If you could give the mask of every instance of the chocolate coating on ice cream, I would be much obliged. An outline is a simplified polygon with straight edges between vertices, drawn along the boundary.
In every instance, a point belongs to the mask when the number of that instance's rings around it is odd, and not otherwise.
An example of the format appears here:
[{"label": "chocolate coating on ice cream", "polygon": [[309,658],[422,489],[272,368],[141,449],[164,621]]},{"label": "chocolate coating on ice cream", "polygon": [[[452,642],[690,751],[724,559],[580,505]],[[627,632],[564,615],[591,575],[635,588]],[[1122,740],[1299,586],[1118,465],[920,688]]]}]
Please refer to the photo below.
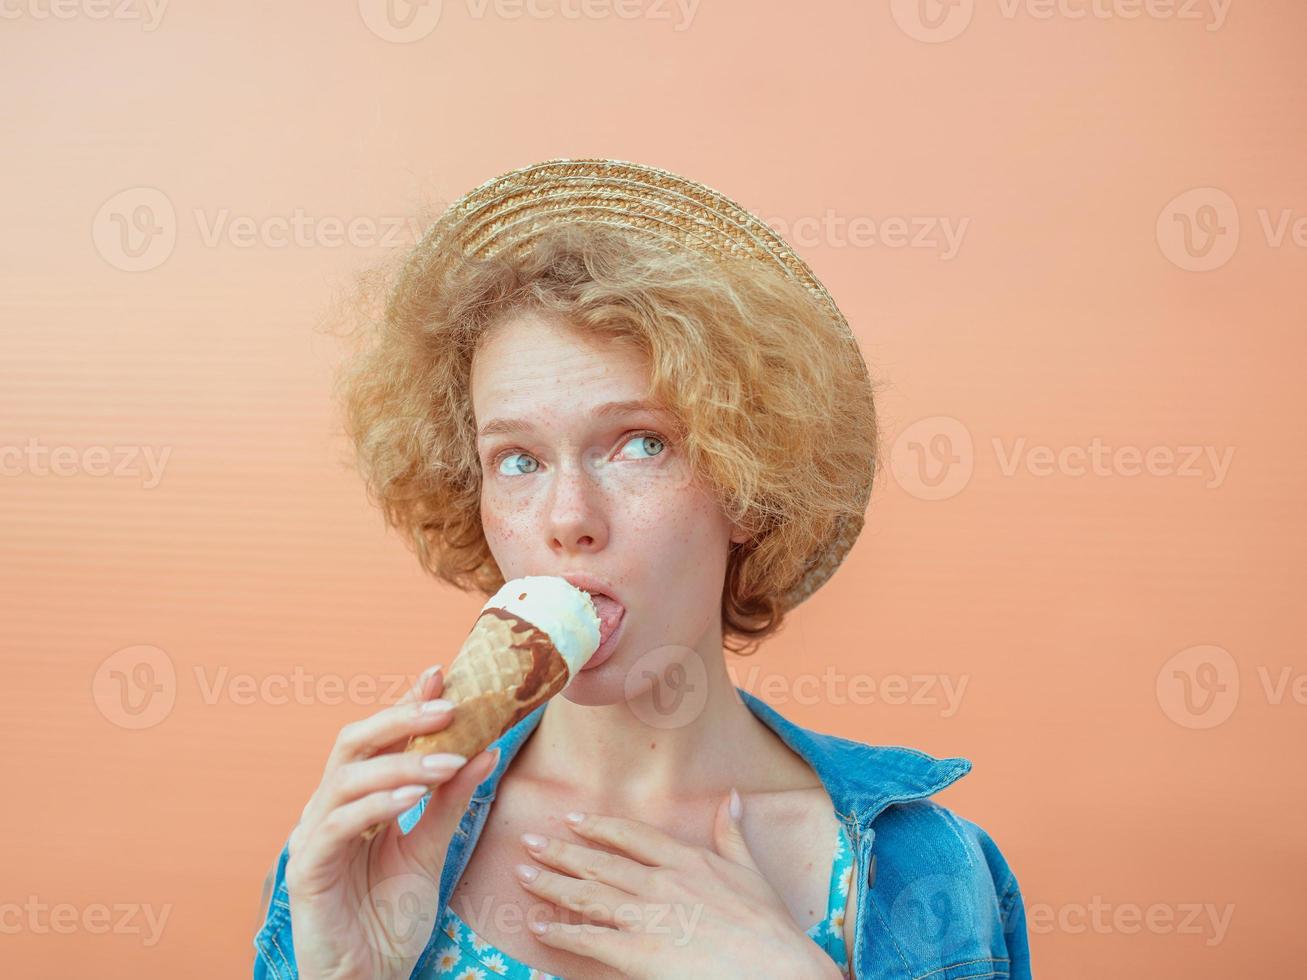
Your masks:
[{"label": "chocolate coating on ice cream", "polygon": [[593,655],[600,645],[600,619],[590,596],[560,576],[524,576],[507,581],[482,607],[482,612],[497,608],[514,614],[547,634],[567,665],[569,675],[574,675]]},{"label": "chocolate coating on ice cream", "polygon": [[530,668],[515,692],[515,698],[521,705],[504,728],[510,728],[541,704],[562,690],[568,679],[566,672],[560,673],[558,667],[561,657],[548,635],[516,615],[501,608],[489,607],[481,615],[490,615],[510,625],[514,647],[530,652]]}]

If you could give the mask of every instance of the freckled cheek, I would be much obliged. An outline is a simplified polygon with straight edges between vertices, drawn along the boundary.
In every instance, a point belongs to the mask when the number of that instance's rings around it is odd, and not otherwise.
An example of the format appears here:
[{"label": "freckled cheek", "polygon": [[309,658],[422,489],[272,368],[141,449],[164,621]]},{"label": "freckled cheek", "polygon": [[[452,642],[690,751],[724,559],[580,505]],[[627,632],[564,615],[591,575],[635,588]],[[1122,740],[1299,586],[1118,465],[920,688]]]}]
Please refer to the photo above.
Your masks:
[{"label": "freckled cheek", "polygon": [[483,496],[481,511],[482,528],[487,541],[493,546],[501,543],[510,544],[515,541],[525,540],[529,522],[529,518],[526,512],[517,508],[505,507],[502,502],[487,499]]},{"label": "freckled cheek", "polygon": [[704,540],[712,526],[712,515],[696,495],[682,492],[671,494],[649,493],[634,493],[621,503],[622,525],[631,540],[643,542],[649,550],[662,548],[674,553],[683,555],[686,549],[701,546],[695,543]]}]

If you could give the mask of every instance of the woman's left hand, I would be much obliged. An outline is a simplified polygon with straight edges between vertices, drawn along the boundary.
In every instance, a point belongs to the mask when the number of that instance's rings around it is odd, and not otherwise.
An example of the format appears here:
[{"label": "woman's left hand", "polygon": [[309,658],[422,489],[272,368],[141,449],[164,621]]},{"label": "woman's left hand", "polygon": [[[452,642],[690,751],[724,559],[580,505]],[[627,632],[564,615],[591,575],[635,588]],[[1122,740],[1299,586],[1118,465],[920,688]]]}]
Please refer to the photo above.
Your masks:
[{"label": "woman's left hand", "polygon": [[[760,872],[741,833],[740,820],[731,814],[728,795],[719,806],[714,826],[715,851],[691,845],[641,821],[591,814],[567,821],[578,836],[621,852],[617,855],[581,844],[523,834],[526,852],[540,864],[535,878],[527,883],[519,872],[519,884],[534,895],[588,917],[588,923],[532,922],[531,931],[546,945],[595,959],[636,980],[715,978],[726,976],[779,976],[837,980],[842,976],[833,959],[797,925],[783,901]],[[531,836],[545,841],[540,848],[526,845]]]}]

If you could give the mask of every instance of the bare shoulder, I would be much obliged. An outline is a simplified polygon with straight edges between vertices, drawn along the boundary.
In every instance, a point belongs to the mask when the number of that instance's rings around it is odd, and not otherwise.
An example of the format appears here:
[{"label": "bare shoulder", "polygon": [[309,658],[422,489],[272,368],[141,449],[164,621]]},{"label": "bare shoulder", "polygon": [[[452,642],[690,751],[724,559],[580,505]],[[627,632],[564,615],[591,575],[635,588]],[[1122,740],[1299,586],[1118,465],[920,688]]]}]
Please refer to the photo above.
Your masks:
[{"label": "bare shoulder", "polygon": [[796,923],[806,931],[826,917],[828,911],[831,869],[834,861],[839,828],[831,800],[819,781],[817,785],[744,794],[744,835],[759,869],[785,901]]},{"label": "bare shoulder", "polygon": [[[746,811],[752,806],[756,821],[745,820],[745,836],[757,860],[759,846],[769,847],[768,853],[789,855],[789,859],[773,862],[768,868],[759,860],[760,868],[790,902],[793,917],[806,929],[825,915],[829,898],[829,875],[834,859],[839,826],[833,802],[820,778],[807,762],[773,735],[768,756],[768,784],[781,787],[746,796]],[[855,865],[844,913],[843,932],[851,970],[858,885]],[[791,898],[803,894],[804,902],[794,902]],[[797,877],[786,878],[787,868]],[[795,861],[795,851],[802,853]]]}]

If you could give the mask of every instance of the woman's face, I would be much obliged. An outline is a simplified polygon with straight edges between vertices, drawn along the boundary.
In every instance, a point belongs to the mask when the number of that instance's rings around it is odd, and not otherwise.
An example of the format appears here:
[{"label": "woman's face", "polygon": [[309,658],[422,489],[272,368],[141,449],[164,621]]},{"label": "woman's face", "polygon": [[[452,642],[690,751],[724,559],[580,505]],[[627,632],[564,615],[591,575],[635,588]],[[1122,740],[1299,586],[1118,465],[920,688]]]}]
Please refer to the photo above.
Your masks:
[{"label": "woman's face", "polygon": [[674,437],[672,416],[653,405],[646,408],[604,409],[613,402],[644,402],[649,378],[647,357],[608,338],[583,336],[558,321],[524,309],[499,321],[481,342],[472,363],[471,386],[482,474],[481,517],[488,544],[506,580],[528,575],[590,574],[605,582],[627,609],[617,644],[605,661],[576,675],[564,693],[572,702],[595,705],[615,703],[642,695],[668,665],[692,655],[721,656],[720,602],[730,541],[744,540],[710,494],[694,482]]}]

